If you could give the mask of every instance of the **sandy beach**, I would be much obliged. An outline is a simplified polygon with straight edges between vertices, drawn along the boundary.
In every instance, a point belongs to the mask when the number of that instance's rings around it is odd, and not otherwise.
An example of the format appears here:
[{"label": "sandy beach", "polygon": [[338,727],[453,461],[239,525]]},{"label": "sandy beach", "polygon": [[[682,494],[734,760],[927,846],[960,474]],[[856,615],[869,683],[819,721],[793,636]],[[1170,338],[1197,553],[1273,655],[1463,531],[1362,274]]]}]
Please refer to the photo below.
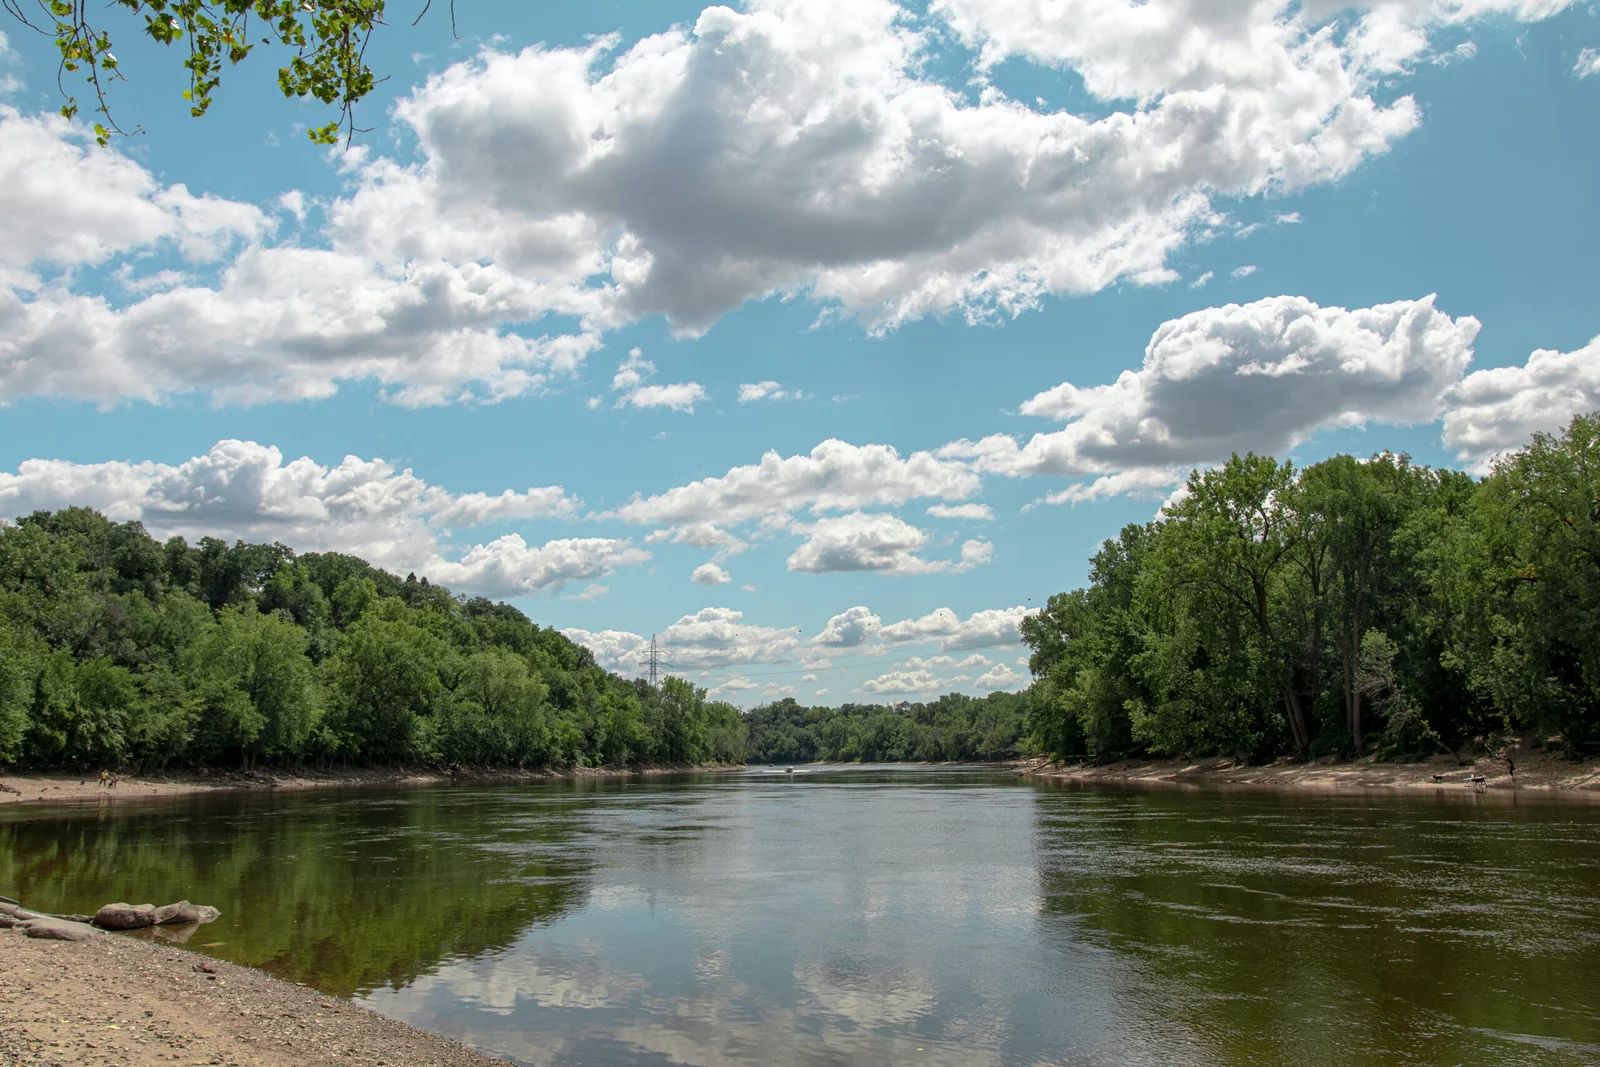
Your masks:
[{"label": "sandy beach", "polygon": [[1226,757],[1199,759],[1114,761],[1099,766],[1086,762],[1027,760],[1016,765],[1020,774],[1075,782],[1206,788],[1243,787],[1337,793],[1358,793],[1375,791],[1524,793],[1536,795],[1568,791],[1600,798],[1600,760],[1575,760],[1561,753],[1523,745],[1509,751],[1510,758],[1486,756],[1464,761],[1453,755],[1441,755],[1422,762],[1381,762],[1371,757],[1359,760],[1299,762],[1284,760],[1257,766]]},{"label": "sandy beach", "polygon": [[82,943],[33,939],[16,930],[0,930],[0,1063],[12,1067],[144,1067],[212,1064],[242,1067],[301,1067],[305,1065],[386,1065],[390,1067],[504,1067],[505,1061],[488,1057],[439,1036],[417,1030],[347,1001],[279,980],[254,969],[218,961],[164,943],[99,932]]}]

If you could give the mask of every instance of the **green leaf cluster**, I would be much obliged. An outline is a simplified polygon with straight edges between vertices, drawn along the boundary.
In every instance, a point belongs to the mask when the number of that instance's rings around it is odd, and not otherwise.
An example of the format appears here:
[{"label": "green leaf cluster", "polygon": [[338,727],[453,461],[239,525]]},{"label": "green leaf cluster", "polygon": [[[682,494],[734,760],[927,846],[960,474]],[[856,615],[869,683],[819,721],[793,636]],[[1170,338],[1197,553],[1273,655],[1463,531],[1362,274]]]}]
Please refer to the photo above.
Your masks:
[{"label": "green leaf cluster", "polygon": [[[188,87],[182,92],[194,117],[203,116],[211,108],[225,68],[243,62],[259,44],[287,50],[288,60],[278,71],[278,84],[285,97],[310,97],[337,109],[337,117],[307,132],[314,144],[334,144],[342,127],[353,134],[353,109],[378,83],[364,56],[373,30],[384,22],[385,0],[112,0],[103,7],[120,9],[142,20],[142,32],[155,43],[184,50]],[[95,111],[104,118],[93,125],[97,140],[104,146],[113,132],[121,132],[111,115],[106,82],[124,78],[109,32],[95,22],[103,6],[83,0],[0,0],[16,19],[53,37],[59,53],[61,75],[81,74],[95,95]],[[78,101],[67,95],[60,114],[71,119],[78,113]]]}]

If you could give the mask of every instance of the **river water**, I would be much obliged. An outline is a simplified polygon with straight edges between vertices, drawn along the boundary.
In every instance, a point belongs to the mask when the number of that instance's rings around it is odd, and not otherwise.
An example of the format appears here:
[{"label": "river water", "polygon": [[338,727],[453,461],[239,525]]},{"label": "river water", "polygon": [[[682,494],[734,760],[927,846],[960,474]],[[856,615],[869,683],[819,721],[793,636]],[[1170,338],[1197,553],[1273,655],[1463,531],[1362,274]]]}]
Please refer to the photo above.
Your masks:
[{"label": "river water", "polygon": [[1600,1064],[1600,805],[1472,796],[1346,798],[1284,794],[1080,789],[1033,783],[983,769],[865,767],[511,786],[210,796],[0,813],[0,891],[53,911],[89,911],[110,900],[163,903],[181,896],[220,907],[224,917],[191,937],[187,946],[365,1002],[376,1010],[528,1064]]}]

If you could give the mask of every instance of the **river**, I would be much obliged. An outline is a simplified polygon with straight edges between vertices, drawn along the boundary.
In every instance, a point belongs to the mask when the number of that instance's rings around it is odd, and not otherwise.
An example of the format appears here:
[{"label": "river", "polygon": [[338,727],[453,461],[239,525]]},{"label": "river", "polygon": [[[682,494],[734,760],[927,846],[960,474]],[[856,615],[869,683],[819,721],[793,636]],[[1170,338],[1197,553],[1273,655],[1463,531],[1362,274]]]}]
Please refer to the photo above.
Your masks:
[{"label": "river", "polygon": [[223,909],[187,946],[364,1002],[376,1010],[528,1064],[1575,1064],[1600,1062],[1600,806],[1572,801],[1148,791],[1060,787],[984,769],[858,767],[624,780],[591,779],[522,786],[219,795],[0,812],[0,890],[54,911],[91,911],[104,902],[191,899]]}]

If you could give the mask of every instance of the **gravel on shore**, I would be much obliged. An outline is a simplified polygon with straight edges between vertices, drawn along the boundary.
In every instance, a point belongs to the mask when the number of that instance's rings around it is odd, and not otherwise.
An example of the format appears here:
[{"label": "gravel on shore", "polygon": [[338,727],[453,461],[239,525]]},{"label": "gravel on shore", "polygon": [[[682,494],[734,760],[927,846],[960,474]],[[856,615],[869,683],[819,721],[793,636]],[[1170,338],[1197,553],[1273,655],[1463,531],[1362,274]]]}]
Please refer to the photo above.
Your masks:
[{"label": "gravel on shore", "polygon": [[356,768],[327,771],[276,772],[272,771],[232,772],[208,769],[139,776],[120,776],[114,789],[100,784],[98,773],[0,775],[0,804],[45,801],[107,801],[228,791],[297,790],[382,786],[429,786],[453,784],[510,784],[580,778],[602,778],[718,772],[744,769],[736,766],[710,766],[668,765],[632,767],[514,768],[458,768],[451,770],[389,768]]},{"label": "gravel on shore", "polygon": [[227,1065],[231,1067],[322,1067],[326,1065],[370,1065],[374,1067],[506,1067],[506,1062],[387,1018],[354,1003],[274,978],[255,969],[215,960],[159,942],[100,932],[82,943],[31,939],[14,930],[0,930],[0,1065],[10,1067],[172,1067],[176,1065]]},{"label": "gravel on shore", "polygon": [[1018,774],[1081,783],[1100,783],[1160,787],[1247,788],[1353,794],[1380,791],[1514,794],[1518,795],[1571,794],[1600,797],[1600,760],[1575,760],[1546,748],[1534,749],[1523,742],[1499,756],[1481,755],[1467,759],[1445,754],[1420,762],[1382,762],[1372,758],[1299,762],[1284,759],[1258,766],[1225,756],[1194,759],[1118,760],[1096,765],[1086,762],[1029,760],[1015,764]]}]

